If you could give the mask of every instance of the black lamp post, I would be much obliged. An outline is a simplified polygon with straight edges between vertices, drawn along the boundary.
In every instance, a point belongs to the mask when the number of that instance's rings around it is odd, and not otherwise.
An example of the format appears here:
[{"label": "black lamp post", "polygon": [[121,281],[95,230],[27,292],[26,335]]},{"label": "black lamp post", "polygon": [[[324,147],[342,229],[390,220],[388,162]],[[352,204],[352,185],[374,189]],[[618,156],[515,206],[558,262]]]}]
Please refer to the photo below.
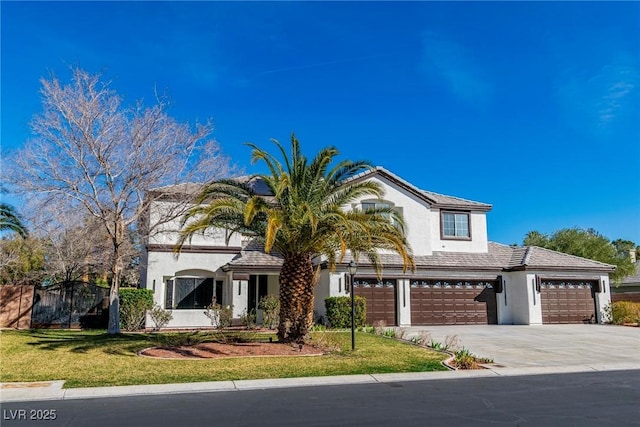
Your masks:
[{"label": "black lamp post", "polygon": [[352,259],[348,265],[347,270],[350,276],[351,305],[351,331],[352,347],[352,351],[355,350],[355,297],[354,280],[354,276],[357,270],[357,264]]}]

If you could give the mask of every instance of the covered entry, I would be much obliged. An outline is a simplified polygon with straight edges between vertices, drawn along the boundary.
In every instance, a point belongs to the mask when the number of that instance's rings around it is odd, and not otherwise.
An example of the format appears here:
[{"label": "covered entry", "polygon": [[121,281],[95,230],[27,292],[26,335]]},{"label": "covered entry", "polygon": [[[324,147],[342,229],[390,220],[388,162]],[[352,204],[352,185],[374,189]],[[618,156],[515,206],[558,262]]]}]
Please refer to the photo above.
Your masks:
[{"label": "covered entry", "polygon": [[596,323],[596,310],[594,298],[594,293],[598,286],[598,281],[578,280],[552,280],[542,279],[539,286],[542,312],[542,320],[543,324]]},{"label": "covered entry", "polygon": [[411,295],[411,325],[444,325],[467,324],[498,324],[495,288],[496,281],[428,279],[418,279],[410,281]]},{"label": "covered entry", "polygon": [[376,325],[382,322],[388,326],[397,326],[396,303],[396,279],[385,279],[379,280],[375,278],[355,278],[354,283],[355,296],[361,296],[366,298],[366,321],[368,325]]}]

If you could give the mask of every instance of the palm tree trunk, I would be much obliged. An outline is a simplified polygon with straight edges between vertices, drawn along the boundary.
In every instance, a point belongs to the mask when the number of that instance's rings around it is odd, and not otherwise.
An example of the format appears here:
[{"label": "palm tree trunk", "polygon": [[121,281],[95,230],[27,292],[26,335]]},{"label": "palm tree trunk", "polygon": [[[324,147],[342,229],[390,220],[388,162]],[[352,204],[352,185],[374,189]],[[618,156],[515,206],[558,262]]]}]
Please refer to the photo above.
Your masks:
[{"label": "palm tree trunk", "polygon": [[304,343],[308,337],[309,331],[313,323],[313,312],[315,276],[310,254],[294,254],[285,257],[279,277],[280,289],[279,287],[280,310],[278,332],[278,339],[282,342],[289,342]]}]

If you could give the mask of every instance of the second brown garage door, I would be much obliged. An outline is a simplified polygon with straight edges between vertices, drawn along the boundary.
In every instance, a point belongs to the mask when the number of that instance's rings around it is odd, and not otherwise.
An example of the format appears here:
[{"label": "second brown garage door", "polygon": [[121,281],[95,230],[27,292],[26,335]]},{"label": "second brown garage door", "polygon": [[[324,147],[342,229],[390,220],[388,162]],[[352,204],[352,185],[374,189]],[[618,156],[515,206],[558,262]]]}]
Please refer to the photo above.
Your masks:
[{"label": "second brown garage door", "polygon": [[466,280],[411,280],[411,325],[442,325],[465,324],[497,324],[497,310],[495,290],[496,282],[490,281]]},{"label": "second brown garage door", "polygon": [[595,323],[595,307],[593,290],[597,283],[593,281],[565,280],[541,280],[540,295],[542,314],[542,320],[544,324],[575,323]]},{"label": "second brown garage door", "polygon": [[356,296],[362,296],[366,298],[366,324],[375,326],[382,324],[389,326],[393,326],[397,325],[396,307],[396,279],[384,279],[380,281],[374,278],[355,278],[354,287]]}]

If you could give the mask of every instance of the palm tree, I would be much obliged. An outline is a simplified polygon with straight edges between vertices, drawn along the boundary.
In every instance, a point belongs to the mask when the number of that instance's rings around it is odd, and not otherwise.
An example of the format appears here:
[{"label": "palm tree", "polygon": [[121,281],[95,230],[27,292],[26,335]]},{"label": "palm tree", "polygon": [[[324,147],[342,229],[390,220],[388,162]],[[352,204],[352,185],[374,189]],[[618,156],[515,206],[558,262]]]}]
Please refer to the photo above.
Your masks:
[{"label": "palm tree", "polygon": [[5,203],[0,203],[0,231],[9,230],[18,233],[21,237],[25,238],[28,233],[19,215],[12,206]]},{"label": "palm tree", "polygon": [[[301,151],[299,142],[292,133],[290,158],[278,140],[274,141],[284,159],[284,166],[271,154],[252,144],[252,163],[264,161],[270,172],[248,180],[229,179],[216,181],[206,185],[197,198],[197,205],[185,216],[178,248],[194,235],[212,227],[221,227],[256,238],[263,242],[266,252],[275,251],[284,257],[279,277],[279,290],[280,308],[278,337],[281,342],[304,342],[313,323],[314,287],[318,279],[319,268],[313,261],[325,256],[331,268],[350,250],[356,260],[361,253],[370,260],[380,276],[382,270],[377,249],[391,250],[401,255],[406,269],[414,267],[411,251],[406,238],[404,221],[399,213],[387,207],[369,210],[345,209],[350,204],[366,196],[383,197],[383,187],[376,182],[353,180],[354,176],[373,167],[366,162],[345,160],[331,167],[338,150],[332,147],[322,149],[310,163]],[[254,185],[260,179],[268,188],[268,196]]]}]

